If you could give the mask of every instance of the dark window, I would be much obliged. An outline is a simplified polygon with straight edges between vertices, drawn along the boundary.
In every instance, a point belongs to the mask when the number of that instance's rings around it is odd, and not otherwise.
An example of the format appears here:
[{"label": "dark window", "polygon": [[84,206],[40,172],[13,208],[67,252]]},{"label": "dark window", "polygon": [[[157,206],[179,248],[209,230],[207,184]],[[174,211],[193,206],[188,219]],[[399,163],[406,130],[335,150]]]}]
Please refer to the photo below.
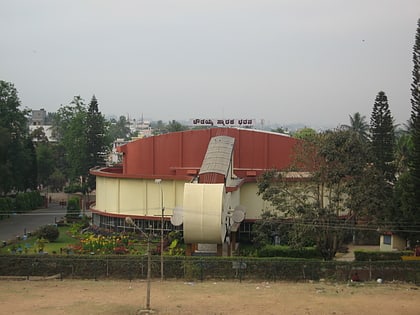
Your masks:
[{"label": "dark window", "polygon": [[391,245],[391,235],[384,235],[383,238],[383,243],[389,245]]}]

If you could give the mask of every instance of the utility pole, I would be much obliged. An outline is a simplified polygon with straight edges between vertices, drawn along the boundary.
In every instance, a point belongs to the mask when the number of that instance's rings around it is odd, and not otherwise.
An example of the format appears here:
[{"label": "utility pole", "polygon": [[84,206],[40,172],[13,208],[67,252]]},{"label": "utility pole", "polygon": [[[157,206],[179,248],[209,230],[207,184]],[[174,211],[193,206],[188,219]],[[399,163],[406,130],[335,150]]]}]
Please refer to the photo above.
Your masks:
[{"label": "utility pole", "polygon": [[147,234],[136,225],[134,221],[131,217],[126,217],[125,220],[126,223],[134,227],[134,229],[138,229],[143,235],[147,240],[147,279],[146,300],[146,309],[148,310],[152,309],[150,307],[151,284],[151,260],[150,239],[150,235]]}]

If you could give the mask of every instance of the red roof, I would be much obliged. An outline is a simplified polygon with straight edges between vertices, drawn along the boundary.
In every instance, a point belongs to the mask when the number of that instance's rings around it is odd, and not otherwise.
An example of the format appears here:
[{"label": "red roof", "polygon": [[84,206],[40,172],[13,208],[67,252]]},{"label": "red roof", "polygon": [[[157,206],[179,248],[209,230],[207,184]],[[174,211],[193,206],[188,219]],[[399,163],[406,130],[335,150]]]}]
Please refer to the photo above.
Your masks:
[{"label": "red roof", "polygon": [[266,132],[248,129],[228,128],[212,128],[210,129],[193,130],[172,133],[140,139],[130,142],[117,149],[124,154],[122,172],[118,172],[114,169],[103,169],[99,171],[93,171],[94,175],[101,176],[139,178],[192,178],[197,174],[202,164],[210,139],[216,136],[229,136],[235,138],[233,160],[234,174],[241,178],[254,177],[259,175],[265,170],[274,168],[283,169],[289,166],[293,148],[297,140],[288,136],[270,132]]}]

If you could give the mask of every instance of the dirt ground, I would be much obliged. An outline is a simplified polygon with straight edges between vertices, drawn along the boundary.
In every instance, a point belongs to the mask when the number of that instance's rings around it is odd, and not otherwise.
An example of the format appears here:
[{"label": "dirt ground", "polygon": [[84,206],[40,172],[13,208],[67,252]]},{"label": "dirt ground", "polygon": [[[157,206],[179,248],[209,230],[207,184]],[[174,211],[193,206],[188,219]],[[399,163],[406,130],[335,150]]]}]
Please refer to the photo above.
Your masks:
[{"label": "dirt ground", "polygon": [[[334,284],[319,282],[313,283],[257,282],[205,281],[207,282],[155,281],[151,283],[151,308],[155,314],[305,314],[358,314],[400,314],[409,315],[420,314],[420,287],[413,285],[397,283],[388,283]],[[0,280],[0,314],[78,314],[139,314],[146,304],[146,281],[131,281],[55,280],[31,281]]]}]

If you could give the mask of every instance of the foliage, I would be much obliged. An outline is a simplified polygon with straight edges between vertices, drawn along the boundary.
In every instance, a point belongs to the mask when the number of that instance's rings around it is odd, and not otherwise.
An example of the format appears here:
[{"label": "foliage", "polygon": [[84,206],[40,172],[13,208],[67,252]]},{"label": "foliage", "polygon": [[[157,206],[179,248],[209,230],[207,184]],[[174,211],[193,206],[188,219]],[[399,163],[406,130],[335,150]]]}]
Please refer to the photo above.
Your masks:
[{"label": "foliage", "polygon": [[366,116],[362,115],[358,112],[357,112],[352,115],[354,116],[350,116],[350,125],[343,125],[344,128],[351,130],[357,134],[362,140],[367,142],[369,139],[369,125],[366,121]]},{"label": "foliage", "polygon": [[[412,282],[418,281],[420,266],[417,262],[395,261],[346,262],[283,258],[273,258],[211,257],[173,257],[165,256],[165,277],[169,279],[202,280],[210,279],[213,283],[215,279],[238,279],[250,281],[303,281],[324,279],[347,282],[353,271],[357,269],[362,280],[369,280],[378,277],[385,279]],[[36,255],[0,255],[0,276],[28,276],[32,275],[45,276],[60,274],[65,278],[100,279],[145,279],[147,274],[147,257],[143,255],[139,256],[117,255]],[[153,278],[160,277],[159,256],[152,256],[151,272]],[[233,268],[236,266],[243,266],[243,268]]]},{"label": "foliage", "polygon": [[289,237],[288,233],[290,230],[290,223],[286,222],[286,220],[282,220],[279,216],[277,212],[263,211],[261,215],[260,219],[256,220],[252,227],[252,241],[255,247],[259,249],[267,245],[275,243],[276,238],[280,240],[281,244],[289,244]]},{"label": "foliage", "polygon": [[37,231],[36,230],[36,235],[40,238],[42,238],[48,240],[49,242],[53,242],[57,240],[59,236],[59,230],[57,226],[49,224],[50,225],[46,225],[39,227]]},{"label": "foliage", "polygon": [[50,143],[46,142],[38,142],[36,146],[37,172],[38,171],[37,178],[38,176],[38,183],[45,186],[49,185],[51,181],[51,177],[55,169],[55,163],[54,152]]},{"label": "foliage", "polygon": [[57,166],[60,172],[71,181],[82,178],[83,182],[87,181],[89,191],[95,188],[95,179],[90,175],[89,170],[94,167],[105,165],[105,156],[108,151],[111,141],[106,132],[107,124],[102,114],[99,112],[97,98],[93,96],[88,108],[80,96],[76,96],[70,104],[65,106],[61,106],[53,118],[53,134],[59,142],[55,151],[59,155],[55,158],[59,162]]},{"label": "foliage", "polygon": [[[259,192],[263,200],[269,201],[276,212],[280,215],[291,219],[293,223],[293,227],[289,233],[289,244],[297,248],[306,245],[310,236],[325,259],[329,260],[333,258],[344,236],[344,230],[340,227],[347,223],[339,217],[348,211],[348,206],[355,202],[357,196],[363,192],[364,186],[370,184],[359,180],[365,177],[368,154],[366,147],[360,137],[350,130],[339,129],[334,131],[329,131],[311,136],[308,140],[299,142],[296,148],[292,168],[292,172],[273,170],[266,172],[258,181]],[[359,210],[352,209],[354,214]],[[369,197],[364,193],[364,199]]]},{"label": "foliage", "polygon": [[33,210],[43,205],[43,198],[40,194],[39,191],[35,191],[31,192],[27,192],[21,193],[16,194],[14,204],[14,209],[19,212],[24,212],[29,210]]},{"label": "foliage", "polygon": [[59,192],[57,191],[61,191],[66,182],[66,179],[64,174],[57,168],[56,168],[50,176],[49,179],[49,183],[51,187],[52,191]]},{"label": "foliage", "polygon": [[36,167],[34,149],[27,126],[27,122],[28,110],[20,110],[20,101],[17,94],[17,91],[13,84],[0,80],[0,174],[0,195],[5,194],[13,190],[20,191],[24,191],[28,189],[34,189],[36,185]]},{"label": "foliage", "polygon": [[172,256],[183,255],[185,254],[185,248],[183,239],[183,235],[182,231],[171,231],[168,235],[168,240],[169,244],[168,249],[168,254]]},{"label": "foliage", "polygon": [[126,254],[131,251],[132,253],[136,252],[133,239],[128,236],[123,234],[119,235],[106,236],[102,235],[96,235],[92,233],[85,233],[80,236],[79,243],[73,246],[73,249],[76,254]]},{"label": "foliage", "polygon": [[115,118],[110,119],[107,130],[107,137],[109,138],[110,142],[120,139],[129,140],[132,136],[130,128],[130,124],[128,120],[127,120],[125,116],[120,116],[118,120],[114,119]]},{"label": "foliage", "polygon": [[85,194],[88,190],[87,184],[86,183],[82,183],[82,184],[76,182],[69,185],[64,188],[64,192],[67,193],[71,194],[73,193],[77,193],[79,192]]},{"label": "foliage", "polygon": [[380,170],[383,175],[385,180],[392,182],[395,180],[394,150],[395,146],[395,138],[393,120],[390,109],[389,110],[388,100],[385,92],[381,91],[376,96],[371,117],[371,123],[370,127],[371,135],[371,141],[372,151],[376,168]]},{"label": "foliage", "polygon": [[59,146],[61,146],[62,150],[60,150],[64,157],[66,163],[65,168],[60,170],[69,178],[72,179],[87,175],[88,170],[87,161],[87,143],[85,134],[87,110],[84,101],[80,96],[76,96],[70,104],[66,106],[61,106],[54,117],[52,128],[54,137],[58,140]]},{"label": "foliage", "polygon": [[168,123],[167,128],[168,132],[174,132],[183,131],[188,129],[188,127],[183,125],[180,123],[174,120],[173,120]]},{"label": "foliage", "polygon": [[45,245],[48,243],[48,240],[44,238],[38,238],[35,243],[35,247],[37,252],[40,253],[44,252]]},{"label": "foliage", "polygon": [[14,203],[14,199],[10,197],[0,197],[0,221],[1,219],[10,217],[11,212],[14,211],[15,208]]},{"label": "foliage", "polygon": [[386,261],[397,260],[401,260],[401,256],[408,256],[412,255],[412,251],[370,251],[356,250],[355,252],[354,250],[355,260],[358,261],[379,261],[381,260]]},{"label": "foliage", "polygon": [[409,189],[405,194],[405,202],[401,202],[405,204],[403,213],[407,219],[412,218],[411,224],[415,227],[417,231],[410,231],[408,234],[409,239],[413,241],[420,238],[420,234],[417,229],[420,225],[420,19],[417,20],[417,29],[415,37],[415,43],[413,49],[413,65],[411,91],[411,111],[410,128],[411,126],[412,153],[409,157],[409,172],[408,174],[410,178],[406,178],[406,183],[405,187]]},{"label": "foliage", "polygon": [[308,140],[313,138],[315,137],[317,133],[314,129],[306,127],[301,129],[300,129],[293,133],[293,137],[300,139]]},{"label": "foliage", "polygon": [[288,246],[270,245],[266,245],[259,250],[258,251],[258,257],[287,257],[292,258],[313,259],[317,259],[321,258],[320,253],[315,247],[292,248]]},{"label": "foliage", "polygon": [[[93,96],[90,103],[87,111],[86,122],[86,134],[87,166],[88,170],[95,167],[105,165],[105,157],[109,150],[109,141],[108,144],[106,140],[105,127],[105,119],[103,115],[99,112],[97,98]],[[87,185],[89,190],[94,190],[96,186],[96,182],[95,177],[91,175],[87,171]]]},{"label": "foliage", "polygon": [[76,197],[72,197],[68,199],[67,205],[67,209],[66,218],[71,219],[79,219],[81,211],[80,206],[80,199]]}]

